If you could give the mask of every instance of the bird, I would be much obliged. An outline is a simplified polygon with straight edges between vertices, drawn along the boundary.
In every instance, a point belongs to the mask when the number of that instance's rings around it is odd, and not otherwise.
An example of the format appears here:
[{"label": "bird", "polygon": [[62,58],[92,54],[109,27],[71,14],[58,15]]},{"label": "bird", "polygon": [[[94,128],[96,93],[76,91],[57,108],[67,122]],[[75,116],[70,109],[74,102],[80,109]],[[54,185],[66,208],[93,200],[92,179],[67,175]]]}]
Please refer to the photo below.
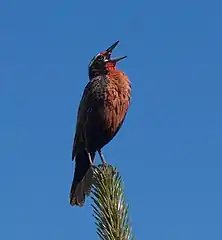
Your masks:
[{"label": "bird", "polygon": [[89,80],[84,90],[79,106],[77,114],[77,119],[72,151],[72,160],[75,160],[75,170],[70,192],[70,202],[71,206],[76,205],[82,207],[85,202],[85,196],[89,196],[93,182],[94,161],[96,152],[98,152],[101,158],[102,164],[106,164],[103,154],[101,149],[113,139],[119,131],[126,117],[131,101],[131,83],[127,76],[123,71],[116,68],[117,62],[118,62],[126,58],[126,56],[115,58],[111,58],[112,52],[119,42],[117,40],[112,46],[93,57],[89,64],[88,69]]}]

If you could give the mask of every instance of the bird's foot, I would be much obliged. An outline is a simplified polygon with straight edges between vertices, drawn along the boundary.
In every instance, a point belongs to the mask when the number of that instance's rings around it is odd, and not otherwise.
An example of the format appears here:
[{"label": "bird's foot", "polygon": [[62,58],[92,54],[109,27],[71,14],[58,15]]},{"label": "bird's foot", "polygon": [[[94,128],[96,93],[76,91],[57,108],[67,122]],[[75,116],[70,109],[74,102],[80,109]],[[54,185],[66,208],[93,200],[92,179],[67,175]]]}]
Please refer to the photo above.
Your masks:
[{"label": "bird's foot", "polygon": [[102,150],[98,150],[98,152],[100,156],[102,163],[103,166],[106,166],[107,165],[107,161],[106,163],[104,156],[101,151]]}]

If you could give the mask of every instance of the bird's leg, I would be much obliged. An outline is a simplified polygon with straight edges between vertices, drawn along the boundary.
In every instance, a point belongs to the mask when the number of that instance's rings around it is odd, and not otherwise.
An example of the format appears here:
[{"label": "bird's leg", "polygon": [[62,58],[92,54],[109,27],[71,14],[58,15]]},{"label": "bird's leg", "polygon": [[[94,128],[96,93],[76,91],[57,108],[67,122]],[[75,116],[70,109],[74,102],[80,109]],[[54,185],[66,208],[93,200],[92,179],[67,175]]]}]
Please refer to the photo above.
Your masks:
[{"label": "bird's leg", "polygon": [[102,165],[106,165],[106,162],[104,157],[101,151],[101,150],[102,149],[98,150],[98,152],[100,156],[102,163]]},{"label": "bird's leg", "polygon": [[84,150],[87,152],[89,159],[90,167],[94,169],[97,168],[94,164],[92,160],[92,158],[90,152],[87,151],[87,149]]},{"label": "bird's leg", "polygon": [[93,166],[93,163],[90,152],[87,151],[87,149],[85,149],[88,155],[89,159],[90,165]]},{"label": "bird's leg", "polygon": [[88,153],[90,164],[93,165],[92,159],[90,153]]},{"label": "bird's leg", "polygon": [[90,165],[93,166],[93,163],[90,152],[87,150],[88,143],[87,142],[86,132],[84,131],[83,135],[85,144],[86,145],[85,150],[87,152],[89,159]]}]

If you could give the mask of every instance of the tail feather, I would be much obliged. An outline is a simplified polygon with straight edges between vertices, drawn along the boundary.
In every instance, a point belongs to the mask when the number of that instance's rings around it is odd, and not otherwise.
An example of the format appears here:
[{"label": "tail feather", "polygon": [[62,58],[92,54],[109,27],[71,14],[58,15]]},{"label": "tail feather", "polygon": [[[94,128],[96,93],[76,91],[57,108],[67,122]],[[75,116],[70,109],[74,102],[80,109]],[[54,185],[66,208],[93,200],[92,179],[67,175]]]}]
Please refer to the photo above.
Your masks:
[{"label": "tail feather", "polygon": [[[88,153],[85,151],[81,151],[83,152],[79,152],[76,156],[75,163],[76,161],[74,176],[70,192],[70,203],[72,206],[77,205],[82,207],[85,201],[85,195],[89,195],[90,193],[93,182],[93,166],[91,166],[89,159]],[[93,162],[95,155],[95,153],[91,153],[91,158]]]}]

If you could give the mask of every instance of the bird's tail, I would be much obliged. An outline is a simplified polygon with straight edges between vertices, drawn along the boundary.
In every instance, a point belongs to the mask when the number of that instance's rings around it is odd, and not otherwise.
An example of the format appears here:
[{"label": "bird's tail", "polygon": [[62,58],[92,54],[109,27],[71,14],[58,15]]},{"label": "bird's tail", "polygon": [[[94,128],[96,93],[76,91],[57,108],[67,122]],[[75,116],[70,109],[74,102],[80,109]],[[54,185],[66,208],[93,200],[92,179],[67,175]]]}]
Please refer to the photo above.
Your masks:
[{"label": "bird's tail", "polygon": [[[77,205],[81,207],[82,207],[85,201],[85,195],[89,195],[92,186],[93,180],[93,166],[91,166],[88,154],[85,150],[80,152],[76,155],[75,164],[75,171],[73,180],[70,192],[70,203],[72,206]],[[92,161],[93,162],[95,155],[95,153],[91,153],[91,157]]]}]

